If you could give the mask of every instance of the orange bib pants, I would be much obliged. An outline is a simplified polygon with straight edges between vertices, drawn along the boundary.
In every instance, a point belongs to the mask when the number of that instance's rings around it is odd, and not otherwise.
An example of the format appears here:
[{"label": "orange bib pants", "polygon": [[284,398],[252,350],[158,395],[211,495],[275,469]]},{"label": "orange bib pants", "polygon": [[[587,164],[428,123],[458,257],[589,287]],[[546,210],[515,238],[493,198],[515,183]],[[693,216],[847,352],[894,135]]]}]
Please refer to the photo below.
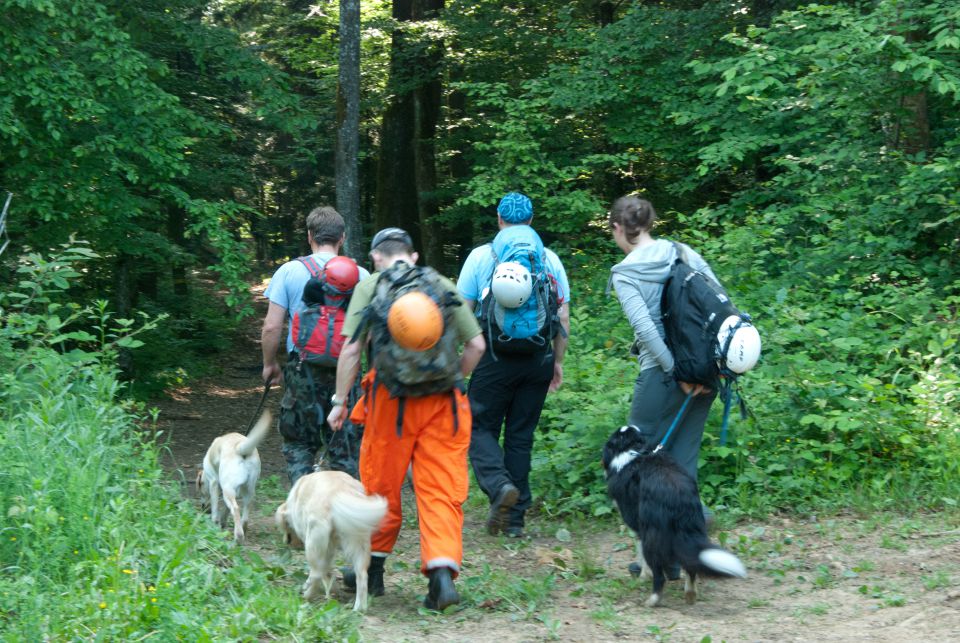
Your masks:
[{"label": "orange bib pants", "polygon": [[[365,425],[360,451],[359,469],[361,480],[368,493],[383,495],[388,501],[387,513],[379,529],[372,537],[372,553],[385,555],[393,551],[402,523],[401,490],[408,468],[411,462],[420,530],[421,572],[440,567],[450,567],[457,576],[462,560],[463,504],[467,497],[469,483],[467,457],[471,433],[471,413],[467,397],[458,390],[418,397],[393,398],[383,384],[375,384],[375,371],[371,370],[363,379],[364,394],[351,411],[350,421]],[[402,421],[397,421],[402,405]]]}]

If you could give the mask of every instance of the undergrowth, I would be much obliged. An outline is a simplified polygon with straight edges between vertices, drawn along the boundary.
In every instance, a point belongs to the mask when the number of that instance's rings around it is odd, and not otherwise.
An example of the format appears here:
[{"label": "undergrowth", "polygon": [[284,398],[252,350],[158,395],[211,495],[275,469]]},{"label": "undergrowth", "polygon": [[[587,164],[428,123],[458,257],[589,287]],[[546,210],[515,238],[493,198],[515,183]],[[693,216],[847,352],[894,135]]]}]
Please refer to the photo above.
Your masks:
[{"label": "undergrowth", "polygon": [[[960,363],[952,350],[959,335],[950,302],[938,301],[933,291],[914,291],[911,299],[898,302],[896,292],[885,293],[886,318],[896,315],[912,320],[891,345],[891,330],[866,309],[833,310],[800,287],[790,299],[759,290],[737,292],[752,285],[742,274],[729,284],[736,303],[754,315],[765,345],[760,365],[741,378],[742,394],[750,413],[743,419],[734,408],[727,444],[719,444],[723,404],[715,402],[705,430],[698,477],[704,500],[730,518],[785,512],[956,509],[960,497],[954,481],[960,478],[960,438],[956,408]],[[562,389],[548,396],[534,453],[533,485],[547,515],[603,516],[616,511],[606,495],[600,458],[602,446],[612,431],[626,422],[638,366],[627,354],[633,336],[615,298],[605,296],[601,279],[581,285],[572,313],[572,329]]]},{"label": "undergrowth", "polygon": [[137,348],[136,334],[145,327],[130,320],[112,319],[101,304],[85,308],[59,306],[57,301],[86,254],[79,245],[48,261],[37,255],[21,265],[19,289],[2,294],[3,324],[0,328],[0,510],[0,638],[7,640],[252,640],[268,638],[356,640],[356,617],[336,604],[305,604],[296,588],[274,581],[275,571],[253,553],[235,546],[164,479],[153,434],[149,416],[139,404],[124,402],[115,364],[118,347]]}]

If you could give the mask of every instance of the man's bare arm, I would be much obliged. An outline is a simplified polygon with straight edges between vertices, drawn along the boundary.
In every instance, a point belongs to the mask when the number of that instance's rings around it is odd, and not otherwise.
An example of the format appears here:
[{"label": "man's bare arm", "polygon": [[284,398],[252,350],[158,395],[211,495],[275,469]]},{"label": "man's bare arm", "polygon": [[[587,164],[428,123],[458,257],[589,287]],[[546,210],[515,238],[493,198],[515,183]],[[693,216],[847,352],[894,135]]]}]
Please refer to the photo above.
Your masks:
[{"label": "man's bare arm", "polygon": [[282,382],[282,373],[278,360],[278,354],[287,310],[277,304],[270,302],[261,333],[261,344],[263,360],[263,367],[262,378],[264,383],[278,384]]}]

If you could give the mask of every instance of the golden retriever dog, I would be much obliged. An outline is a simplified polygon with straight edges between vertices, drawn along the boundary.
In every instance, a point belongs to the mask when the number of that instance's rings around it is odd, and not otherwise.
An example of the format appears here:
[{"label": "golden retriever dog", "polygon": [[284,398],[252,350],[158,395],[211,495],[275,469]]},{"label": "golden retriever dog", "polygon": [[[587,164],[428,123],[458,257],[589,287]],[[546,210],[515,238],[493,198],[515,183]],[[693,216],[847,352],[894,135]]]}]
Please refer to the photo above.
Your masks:
[{"label": "golden retriever dog", "polygon": [[224,528],[228,509],[233,519],[235,540],[242,544],[245,539],[245,529],[248,524],[249,512],[254,499],[255,489],[261,470],[261,462],[257,448],[268,435],[272,421],[272,414],[266,410],[247,436],[234,432],[217,437],[212,443],[205,455],[202,468],[197,477],[198,492],[202,500],[209,502],[212,520],[218,525]]},{"label": "golden retriever dog", "polygon": [[322,582],[325,598],[329,599],[334,579],[333,559],[338,547],[356,572],[356,596],[353,610],[365,611],[368,603],[368,569],[371,552],[371,537],[387,511],[387,500],[379,495],[367,495],[362,484],[348,474],[335,471],[319,471],[300,477],[290,491],[287,500],[276,510],[276,524],[285,532],[287,544],[296,547],[303,547],[309,568],[309,575],[303,589],[303,596],[309,600],[318,597]]}]

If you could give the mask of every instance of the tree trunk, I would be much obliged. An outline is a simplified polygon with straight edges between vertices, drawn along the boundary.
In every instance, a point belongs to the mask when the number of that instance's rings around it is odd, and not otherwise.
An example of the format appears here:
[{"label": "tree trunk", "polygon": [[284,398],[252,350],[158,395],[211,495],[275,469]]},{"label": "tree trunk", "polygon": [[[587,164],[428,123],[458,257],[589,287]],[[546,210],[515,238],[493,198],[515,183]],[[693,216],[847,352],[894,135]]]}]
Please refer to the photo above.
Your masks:
[{"label": "tree trunk", "polygon": [[[911,155],[929,151],[931,142],[930,127],[926,89],[920,85],[915,92],[900,95],[894,135],[893,147]],[[917,29],[915,25],[909,25],[909,21],[905,24],[897,24],[895,29],[904,35],[908,45],[914,45],[926,37],[925,31]],[[908,76],[901,74],[897,74],[899,83],[904,88],[917,85],[910,81]]]},{"label": "tree trunk", "polygon": [[335,166],[336,178],[336,208],[346,221],[346,253],[358,260],[362,260],[365,254],[363,247],[362,230],[360,223],[360,201],[358,167],[359,141],[360,59],[360,0],[340,0],[340,23],[339,68],[337,103],[337,142]]},{"label": "tree trunk", "polygon": [[268,210],[268,203],[263,183],[258,186],[257,204],[259,212],[250,213],[248,216],[248,222],[255,246],[255,259],[258,264],[262,265],[266,262],[269,251],[266,219]]},{"label": "tree trunk", "polygon": [[[451,130],[449,138],[456,147],[448,160],[450,174],[455,181],[463,181],[469,176],[470,168],[463,150],[465,138],[464,132],[470,128],[462,126],[455,126]],[[471,218],[456,225],[449,232],[450,237],[449,241],[454,244],[456,249],[455,268],[459,269],[465,261],[475,242],[474,235],[474,220]],[[454,90],[449,94],[448,105],[451,123],[459,123],[467,111],[467,98],[465,92]]]},{"label": "tree trunk", "polygon": [[375,224],[377,229],[393,226],[404,228],[410,233],[418,251],[422,246],[422,238],[420,233],[414,151],[415,110],[410,76],[414,70],[409,49],[409,38],[403,23],[413,20],[413,0],[393,0],[393,17],[399,24],[392,36],[388,87],[392,93],[382,119],[380,152],[378,162]]},{"label": "tree trunk", "polygon": [[597,21],[600,26],[604,26],[612,24],[615,20],[616,10],[620,2],[613,2],[609,0],[601,0],[596,7]]},{"label": "tree trunk", "polygon": [[[185,233],[186,219],[186,214],[182,206],[176,205],[170,205],[167,209],[167,231],[169,240],[181,250],[182,256],[187,254],[185,246],[186,237]],[[173,291],[178,301],[186,309],[186,299],[189,294],[189,286],[185,262],[182,257],[175,257],[171,264],[171,275]]]},{"label": "tree trunk", "polygon": [[[439,200],[437,194],[437,176],[435,138],[440,116],[442,93],[441,68],[443,53],[442,42],[437,42],[427,49],[416,63],[416,67],[425,72],[428,78],[414,90],[414,114],[415,142],[414,154],[417,191],[418,218],[421,231],[421,249],[425,256],[425,262],[444,273],[447,266],[444,254],[444,238],[442,227],[434,220],[439,213]],[[435,19],[444,6],[444,0],[415,0],[414,18],[420,20]]]},{"label": "tree trunk", "polygon": [[927,98],[927,94],[924,89],[916,93],[903,96],[901,100],[901,108],[903,112],[898,125],[897,142],[897,147],[907,154],[913,155],[922,152],[929,151],[931,140]]}]

